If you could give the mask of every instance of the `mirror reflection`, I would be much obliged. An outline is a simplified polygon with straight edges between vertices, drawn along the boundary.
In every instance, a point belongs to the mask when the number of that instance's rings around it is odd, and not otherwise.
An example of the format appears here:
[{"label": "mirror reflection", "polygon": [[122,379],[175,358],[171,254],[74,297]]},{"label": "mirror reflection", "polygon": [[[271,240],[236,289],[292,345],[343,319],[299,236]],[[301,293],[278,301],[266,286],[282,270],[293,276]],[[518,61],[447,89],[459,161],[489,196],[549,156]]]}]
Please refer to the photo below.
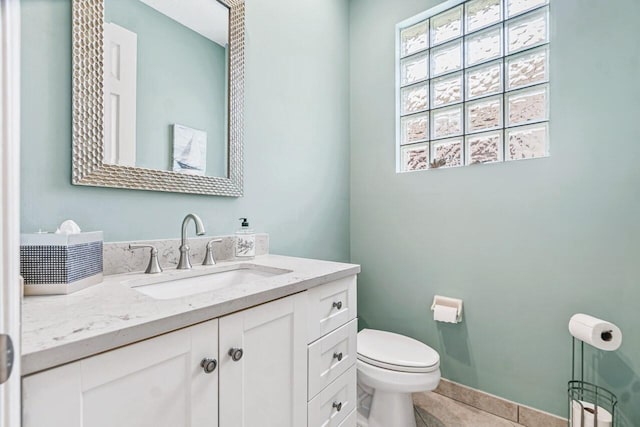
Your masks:
[{"label": "mirror reflection", "polygon": [[105,2],[104,56],[104,163],[172,171],[186,174],[228,177],[228,44],[229,8],[215,0],[109,0]]}]

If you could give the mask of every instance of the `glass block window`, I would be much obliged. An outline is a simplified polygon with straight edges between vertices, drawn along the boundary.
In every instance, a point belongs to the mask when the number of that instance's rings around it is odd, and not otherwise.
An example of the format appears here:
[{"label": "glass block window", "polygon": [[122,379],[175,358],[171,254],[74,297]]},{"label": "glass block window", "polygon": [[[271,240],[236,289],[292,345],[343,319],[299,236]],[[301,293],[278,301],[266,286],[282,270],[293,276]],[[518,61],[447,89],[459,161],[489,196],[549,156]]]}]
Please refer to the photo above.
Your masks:
[{"label": "glass block window", "polygon": [[397,171],[402,172],[545,157],[549,152],[549,0],[451,0],[399,24],[397,28],[398,51],[397,70]]}]

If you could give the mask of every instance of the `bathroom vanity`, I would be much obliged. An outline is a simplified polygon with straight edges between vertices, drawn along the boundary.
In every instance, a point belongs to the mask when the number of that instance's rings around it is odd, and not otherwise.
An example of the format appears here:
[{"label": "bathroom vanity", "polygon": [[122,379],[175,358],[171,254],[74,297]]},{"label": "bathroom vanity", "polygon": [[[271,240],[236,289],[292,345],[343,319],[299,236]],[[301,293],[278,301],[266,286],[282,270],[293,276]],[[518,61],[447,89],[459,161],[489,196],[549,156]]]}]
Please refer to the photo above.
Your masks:
[{"label": "bathroom vanity", "polygon": [[266,427],[335,426],[356,427],[356,275],[361,268],[355,265],[264,254],[251,262],[226,262],[210,267],[195,267],[190,272],[167,271],[156,275],[132,273],[107,276],[102,284],[73,295],[25,298],[23,308],[23,427],[174,426]]}]

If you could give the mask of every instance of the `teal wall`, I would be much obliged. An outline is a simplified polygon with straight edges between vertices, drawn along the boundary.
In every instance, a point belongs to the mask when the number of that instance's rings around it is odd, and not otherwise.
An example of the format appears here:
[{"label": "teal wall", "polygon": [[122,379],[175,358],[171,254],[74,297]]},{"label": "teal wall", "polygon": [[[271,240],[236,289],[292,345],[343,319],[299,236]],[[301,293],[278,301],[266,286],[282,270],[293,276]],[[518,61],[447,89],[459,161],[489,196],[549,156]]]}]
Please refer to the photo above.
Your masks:
[{"label": "teal wall", "polygon": [[348,4],[341,0],[246,0],[245,166],[245,197],[231,198],[71,186],[71,0],[23,0],[22,57],[22,231],[52,230],[65,218],[74,218],[85,230],[105,230],[105,241],[179,237],[181,220],[187,212],[196,212],[202,217],[209,235],[233,232],[239,227],[238,216],[248,216],[256,230],[270,233],[272,252],[276,253],[335,260],[349,260],[349,160],[348,23]]},{"label": "teal wall", "polygon": [[137,53],[136,166],[155,169],[173,170],[173,124],[179,124],[207,132],[207,153],[206,176],[226,176],[226,164],[227,156],[225,135],[226,129],[226,49],[150,7],[138,0],[109,0],[105,5],[105,21],[114,23],[137,34]]},{"label": "teal wall", "polygon": [[[573,313],[584,312],[613,321],[621,327],[625,339],[620,351],[587,357],[588,363],[599,363],[602,376],[598,381],[618,393],[625,425],[640,426],[640,333],[637,303],[640,299],[640,132],[637,124],[640,107],[640,48],[637,32],[640,3],[636,0],[551,0],[551,158],[396,175],[394,159],[394,24],[440,3],[435,0],[350,0],[351,99],[351,261],[363,264],[359,282],[359,313],[362,325],[409,334],[439,350],[445,377],[494,394],[561,415],[566,415],[566,383],[570,375],[571,343],[566,324]],[[434,323],[429,307],[435,293],[464,299],[464,323],[456,325]]]},{"label": "teal wall", "polygon": [[[585,312],[616,322],[624,332],[624,344],[617,353],[589,353],[588,364],[598,363],[603,376],[596,380],[618,393],[625,425],[640,425],[640,337],[636,304],[640,297],[640,189],[640,147],[635,119],[640,108],[640,46],[634,37],[640,5],[633,0],[552,0],[552,40],[551,157],[547,159],[396,175],[394,157],[394,26],[398,22],[439,3],[435,0],[276,0],[247,2],[245,198],[236,199],[71,186],[71,117],[70,0],[23,0],[23,83],[22,230],[53,229],[62,219],[74,218],[86,229],[104,229],[107,241],[178,236],[180,219],[188,212],[200,213],[211,235],[235,230],[237,216],[249,216],[257,229],[271,233],[273,252],[329,259],[351,260],[364,266],[359,281],[360,324],[404,333],[430,344],[440,352],[444,376],[494,394],[558,414],[565,414],[565,390],[570,371],[570,341],[566,321],[574,312]],[[465,299],[465,321],[458,325],[434,324],[428,307],[436,293]],[[349,165],[349,122],[351,134],[351,161]]]}]

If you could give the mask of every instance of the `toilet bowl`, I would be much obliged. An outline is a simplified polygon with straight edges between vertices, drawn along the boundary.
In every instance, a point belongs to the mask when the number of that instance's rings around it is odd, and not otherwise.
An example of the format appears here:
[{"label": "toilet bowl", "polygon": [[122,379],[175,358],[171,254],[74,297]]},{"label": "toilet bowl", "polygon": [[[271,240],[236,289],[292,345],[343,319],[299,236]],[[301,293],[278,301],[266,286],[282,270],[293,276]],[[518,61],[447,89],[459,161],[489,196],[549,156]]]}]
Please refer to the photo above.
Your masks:
[{"label": "toilet bowl", "polygon": [[434,390],[440,381],[439,354],[427,345],[408,337],[390,332],[368,329],[358,332],[357,342],[358,414],[358,427],[416,427],[411,393]]}]

